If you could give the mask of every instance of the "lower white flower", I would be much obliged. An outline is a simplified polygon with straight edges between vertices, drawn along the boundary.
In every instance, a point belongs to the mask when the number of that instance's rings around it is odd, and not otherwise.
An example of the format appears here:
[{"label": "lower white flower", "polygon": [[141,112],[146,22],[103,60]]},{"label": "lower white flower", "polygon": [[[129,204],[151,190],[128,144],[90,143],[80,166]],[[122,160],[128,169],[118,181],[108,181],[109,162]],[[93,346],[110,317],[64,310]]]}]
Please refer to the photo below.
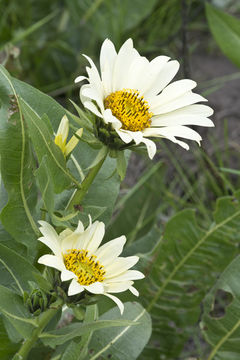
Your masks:
[{"label": "lower white flower", "polygon": [[94,294],[102,294],[112,299],[118,306],[122,315],[124,308],[123,303],[115,296],[111,293],[117,293],[129,290],[135,295],[139,295],[138,291],[132,286],[135,280],[144,278],[144,276],[140,271],[134,270],[128,270],[138,262],[139,257],[135,256],[125,257],[120,257],[124,245],[126,241],[126,237],[122,236],[108,242],[101,246],[100,245],[103,239],[105,232],[105,226],[103,222],[96,221],[92,224],[90,218],[90,223],[85,231],[81,221],[79,221],[77,229],[73,231],[68,228],[63,231],[58,235],[53,227],[48,223],[44,221],[38,221],[41,225],[40,230],[43,235],[38,240],[48,246],[55,255],[50,254],[44,255],[39,258],[38,262],[47,266],[55,268],[61,272],[61,280],[64,281],[72,280],[67,291],[69,296],[74,295],[86,290]]},{"label": "lower white flower", "polygon": [[190,146],[178,138],[190,139],[200,144],[201,136],[186,125],[196,125],[210,127],[215,125],[208,117],[214,113],[210,106],[195,104],[207,100],[200,95],[193,93],[192,89],[196,87],[196,82],[189,79],[178,80],[170,84],[179,69],[179,63],[175,60],[171,61],[168,56],[159,56],[150,61],[140,55],[133,46],[132,38],[126,41],[117,54],[113,43],[107,38],[102,45],[100,55],[100,73],[91,59],[85,55],[91,66],[86,68],[89,77],[82,76],[76,77],[75,82],[87,80],[88,84],[81,85],[80,96],[83,106],[102,119],[104,124],[110,124],[124,143],[129,144],[133,142],[137,145],[141,143],[145,143],[150,159],[156,154],[156,144],[148,137],[161,137],[166,138],[178,144],[188,150]]}]

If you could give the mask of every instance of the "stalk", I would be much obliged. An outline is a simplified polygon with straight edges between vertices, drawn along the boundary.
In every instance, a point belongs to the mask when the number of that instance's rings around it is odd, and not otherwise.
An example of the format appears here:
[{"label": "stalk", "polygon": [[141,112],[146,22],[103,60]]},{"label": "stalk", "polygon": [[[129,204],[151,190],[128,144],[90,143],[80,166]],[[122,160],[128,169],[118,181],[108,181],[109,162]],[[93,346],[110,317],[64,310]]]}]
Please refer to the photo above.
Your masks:
[{"label": "stalk", "polygon": [[57,301],[50,305],[52,306],[40,315],[39,316],[38,323],[38,327],[32,331],[32,337],[26,340],[25,341],[22,345],[18,352],[17,352],[13,358],[13,360],[23,360],[27,359],[27,357],[30,351],[37,341],[40,335],[46,326],[54,316],[63,304],[63,301],[60,297]]}]

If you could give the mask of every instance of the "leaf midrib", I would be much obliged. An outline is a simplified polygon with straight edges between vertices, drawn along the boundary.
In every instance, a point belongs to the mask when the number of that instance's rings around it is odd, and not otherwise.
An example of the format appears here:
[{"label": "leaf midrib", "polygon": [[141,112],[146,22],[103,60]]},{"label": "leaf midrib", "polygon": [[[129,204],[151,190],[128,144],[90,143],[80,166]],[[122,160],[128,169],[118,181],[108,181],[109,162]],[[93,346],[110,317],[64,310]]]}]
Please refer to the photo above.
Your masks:
[{"label": "leaf midrib", "polygon": [[172,279],[174,276],[184,264],[197,249],[206,241],[209,236],[227,223],[232,220],[239,215],[240,215],[240,210],[234,214],[218,224],[213,228],[208,231],[195,245],[181,260],[174,268],[157,292],[153,299],[147,308],[147,311],[150,312],[155,303],[156,303],[166,287]]}]

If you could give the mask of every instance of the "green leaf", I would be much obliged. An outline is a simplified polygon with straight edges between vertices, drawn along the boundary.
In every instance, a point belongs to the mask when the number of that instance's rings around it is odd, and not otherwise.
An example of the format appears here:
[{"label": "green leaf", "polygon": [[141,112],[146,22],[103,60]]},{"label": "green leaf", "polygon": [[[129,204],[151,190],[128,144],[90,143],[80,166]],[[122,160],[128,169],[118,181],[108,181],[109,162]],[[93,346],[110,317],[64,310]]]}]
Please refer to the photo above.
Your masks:
[{"label": "green leaf", "polygon": [[[120,210],[114,218],[108,229],[107,236],[108,240],[115,238],[122,234],[124,228],[124,235],[127,237],[128,245],[132,243],[137,239],[145,235],[151,228],[155,220],[157,210],[159,206],[161,198],[160,197],[159,189],[164,178],[163,173],[163,165],[159,162],[145,172],[135,186],[130,189],[125,196],[119,200],[117,205]],[[131,209],[131,211],[127,211],[127,209]]]},{"label": "green leaf", "polygon": [[32,331],[37,325],[35,320],[31,316],[24,305],[22,297],[17,294],[11,290],[1,285],[0,286],[0,311],[8,320],[11,324],[19,333],[22,337],[26,338],[31,337]]},{"label": "green leaf", "polygon": [[124,178],[125,178],[127,166],[127,164],[125,156],[124,151],[118,151],[117,154],[117,172],[119,175],[122,182]]},{"label": "green leaf", "polygon": [[207,19],[211,31],[217,43],[221,49],[224,54],[234,63],[240,68],[240,20],[230,15],[229,15],[222,11],[218,10],[209,4],[210,3],[205,2]]},{"label": "green leaf", "polygon": [[53,348],[58,345],[62,344],[76,337],[82,336],[83,334],[103,328],[110,327],[129,326],[136,325],[132,321],[124,320],[101,320],[87,323],[74,323],[62,328],[47,333],[43,333],[39,336],[44,344]]},{"label": "green leaf", "polygon": [[44,156],[47,159],[48,167],[51,173],[52,178],[54,183],[54,188],[55,192],[60,193],[73,182],[78,185],[78,183],[74,177],[70,174],[66,167],[66,163],[62,152],[54,142],[54,136],[50,133],[47,122],[45,117],[40,118],[36,112],[22,99],[20,99],[20,103],[28,128],[39,162],[41,162]]},{"label": "green leaf", "polygon": [[2,318],[0,316],[0,359],[3,360],[9,360],[19,348],[19,345],[12,343],[9,339],[7,332],[6,332]]},{"label": "green leaf", "polygon": [[240,265],[240,256],[239,256],[231,262],[231,263],[222,274],[207,296],[204,301],[204,312],[201,324],[202,331],[206,339],[212,347],[212,350],[207,360],[227,360],[225,359],[238,360],[240,357],[240,349],[239,345],[240,341],[240,285],[239,281]]},{"label": "green leaf", "polygon": [[185,210],[177,214],[167,223],[162,240],[156,250],[149,257],[150,262],[146,272],[148,280],[139,291],[144,295],[143,299],[147,309],[151,313],[154,323],[154,335],[151,343],[158,341],[158,347],[159,352],[171,358],[177,358],[185,342],[192,335],[192,327],[197,321],[200,315],[200,304],[206,292],[215,282],[216,274],[221,272],[237,253],[237,248],[240,238],[240,206],[238,193],[235,198],[230,196],[221,198],[217,201],[217,206],[214,216],[214,222],[209,225],[208,229],[201,229],[197,224],[195,212],[191,210]]},{"label": "green leaf", "polygon": [[54,185],[51,172],[50,172],[47,158],[46,154],[42,159],[42,160],[39,167],[35,172],[36,177],[38,184],[41,193],[45,208],[50,214],[52,214],[54,210]]},{"label": "green leaf", "polygon": [[28,262],[28,260],[20,255],[14,251],[5,246],[0,243],[0,267],[1,271],[0,284],[13,289],[18,291],[22,296],[24,291],[29,291],[30,287],[28,281],[36,281],[36,276],[40,277],[41,281],[47,282],[42,277],[40,273],[32,264]]},{"label": "green leaf", "polygon": [[[8,196],[8,201],[2,210],[1,215],[1,220],[4,227],[17,241],[24,243],[33,255],[35,248],[33,241],[38,233],[38,229],[32,216],[35,206],[37,200],[35,184],[34,178],[32,173],[32,169],[35,165],[30,151],[30,147],[23,119],[11,78],[4,68],[0,67],[0,78],[1,86],[0,93],[1,105],[0,114],[1,118],[0,127],[0,139],[1,171],[2,177]],[[21,224],[25,224],[24,228]]]},{"label": "green leaf", "polygon": [[[123,319],[129,319],[138,325],[132,327],[112,328],[102,329],[96,332],[93,337],[89,347],[89,353],[87,359],[92,360],[98,359],[102,357],[107,359],[110,358],[113,360],[132,360],[137,359],[150,338],[151,332],[151,318],[145,309],[139,304],[135,302],[128,302],[124,304],[124,312],[122,316]],[[113,320],[119,318],[119,310],[115,307],[104,314],[99,319],[103,319]]]}]

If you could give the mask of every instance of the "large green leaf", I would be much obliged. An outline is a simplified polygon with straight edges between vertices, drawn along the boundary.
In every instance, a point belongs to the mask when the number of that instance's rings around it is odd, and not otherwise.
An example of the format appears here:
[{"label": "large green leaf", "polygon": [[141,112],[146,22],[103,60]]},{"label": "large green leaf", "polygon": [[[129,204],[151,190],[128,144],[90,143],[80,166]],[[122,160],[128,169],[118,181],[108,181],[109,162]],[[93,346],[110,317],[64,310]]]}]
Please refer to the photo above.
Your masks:
[{"label": "large green leaf", "polygon": [[[107,208],[104,212],[102,210],[99,219],[106,223],[110,220],[114,205],[119,192],[120,180],[117,174],[113,175],[116,164],[116,160],[108,157],[99,173],[96,177],[89,191],[84,200],[83,207],[92,206],[100,208],[106,208],[106,198],[108,199]],[[13,84],[17,92],[23,100],[28,112],[32,113],[30,109],[35,112],[35,119],[42,118],[45,113],[50,120],[55,133],[59,125],[62,116],[67,113],[71,122],[71,114],[66,110],[52,98],[27,84],[13,78]],[[93,149],[87,144],[80,141],[77,147],[74,149],[73,154],[78,167],[85,176],[86,170],[93,162],[97,155],[98,151]],[[64,210],[68,200],[71,195],[69,191],[65,191],[57,198],[56,203],[57,210]],[[69,161],[68,166],[75,177],[80,181],[79,172],[75,165]],[[43,180],[41,192],[42,191],[47,182]],[[44,174],[45,180],[47,179],[47,174]],[[84,126],[84,123],[79,126]],[[45,169],[41,169],[42,172]]]},{"label": "large green leaf", "polygon": [[212,350],[207,360],[227,360],[225,359],[238,360],[240,357],[240,285],[239,279],[240,267],[240,256],[237,256],[222,274],[214,286],[204,300],[204,312],[201,324],[201,328],[206,339],[212,346]]},{"label": "large green leaf", "polygon": [[[121,318],[130,320],[136,323],[137,325],[133,327],[111,328],[113,329],[108,328],[97,331],[91,341],[89,348],[88,360],[95,360],[100,358],[116,360],[132,360],[137,359],[150,337],[151,333],[151,318],[145,309],[139,304],[135,302],[128,302],[124,304],[124,312]],[[115,307],[101,316],[100,319],[104,319],[113,320],[119,318],[119,310]]]},{"label": "large green leaf", "polygon": [[59,329],[48,332],[44,332],[39,336],[44,344],[53,348],[70,340],[83,335],[84,334],[103,328],[110,327],[132,326],[136,324],[129,320],[125,320],[119,319],[121,320],[103,320],[95,321],[87,323],[74,323]]},{"label": "large green leaf", "polygon": [[0,313],[6,317],[6,318],[24,339],[25,338],[31,337],[32,331],[37,325],[36,321],[32,318],[30,313],[27,310],[23,303],[23,298],[11,290],[1,285],[0,286]]},{"label": "large green leaf", "polygon": [[29,291],[29,281],[36,282],[40,277],[42,282],[47,282],[42,277],[39,271],[25,258],[14,251],[5,246],[0,243],[0,272],[1,270],[0,284],[18,291],[22,296],[24,291]]},{"label": "large green leaf", "polygon": [[[127,238],[129,245],[137,239],[145,235],[151,228],[155,220],[157,210],[161,203],[161,194],[159,190],[164,179],[163,173],[164,169],[163,164],[159,162],[144,172],[138,182],[129,191],[124,197],[120,199],[117,205],[120,210],[114,218],[108,229],[107,237],[109,240],[117,237],[122,234],[124,228],[124,234]],[[130,211],[125,210],[127,209],[131,209]]]},{"label": "large green leaf", "polygon": [[177,214],[167,223],[162,240],[156,250],[151,254],[149,266],[145,270],[148,281],[144,282],[144,288],[139,290],[144,296],[144,303],[148,311],[152,314],[154,322],[154,336],[152,340],[155,344],[156,349],[162,354],[171,358],[177,358],[187,338],[191,336],[192,326],[196,324],[200,315],[200,304],[207,290],[215,283],[216,274],[221,272],[238,252],[238,243],[240,239],[240,214],[239,193],[234,197],[225,197],[218,200],[213,223],[209,224],[209,229],[201,229],[197,224],[195,212],[191,210],[185,210]]},{"label": "large green leaf", "polygon": [[20,346],[11,342],[5,329],[4,324],[1,317],[0,318],[0,359],[3,360],[9,360],[14,354],[18,349],[19,347]]},{"label": "large green leaf", "polygon": [[221,49],[224,54],[234,63],[240,68],[240,20],[230,15],[229,15],[222,11],[217,9],[212,6],[207,2],[205,2],[206,6],[206,12],[209,25],[211,31],[217,43]]},{"label": "large green leaf", "polygon": [[16,240],[21,242],[28,246],[29,250],[33,253],[35,248],[34,243],[34,239],[39,232],[32,215],[34,212],[37,197],[34,179],[32,171],[34,164],[31,152],[28,138],[22,114],[11,78],[4,68],[0,67],[0,80],[1,84],[0,93],[1,105],[0,114],[1,118],[0,127],[0,139],[1,171],[2,177],[8,196],[8,201],[1,213],[1,220],[4,227],[12,236]]}]

